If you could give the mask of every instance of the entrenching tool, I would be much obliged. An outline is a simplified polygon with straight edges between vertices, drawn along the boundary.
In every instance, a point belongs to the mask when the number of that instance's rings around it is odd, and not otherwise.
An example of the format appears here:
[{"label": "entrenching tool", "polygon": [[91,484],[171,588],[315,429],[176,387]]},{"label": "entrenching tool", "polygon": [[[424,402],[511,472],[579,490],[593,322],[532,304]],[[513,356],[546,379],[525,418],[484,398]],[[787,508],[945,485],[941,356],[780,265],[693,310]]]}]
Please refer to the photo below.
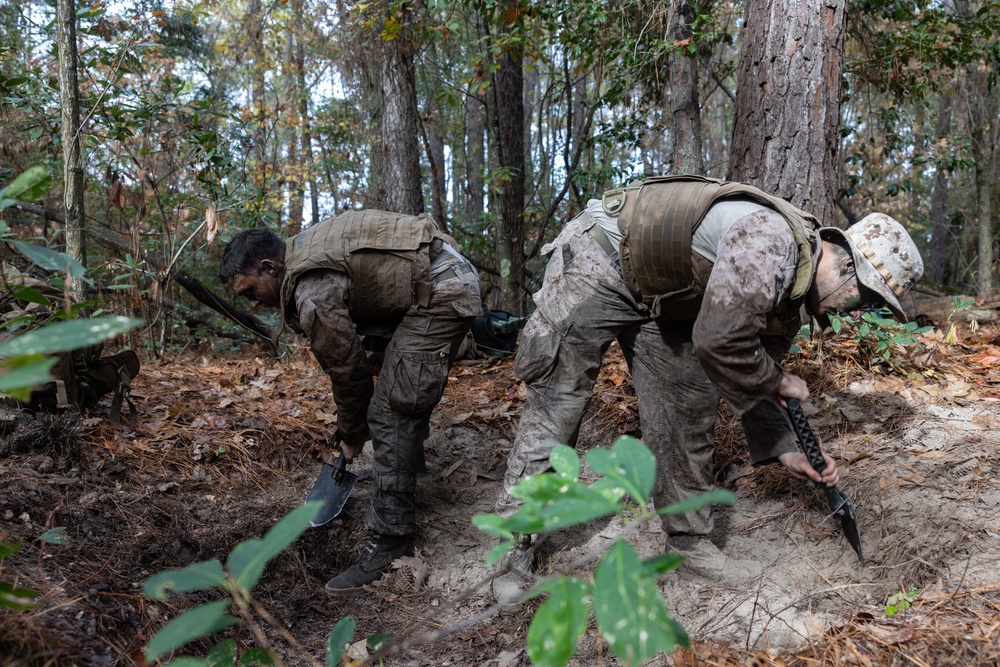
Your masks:
[{"label": "entrenching tool", "polygon": [[[811,428],[798,400],[793,398],[787,398],[786,403],[793,427],[810,464],[818,473],[822,473],[826,466],[826,462],[818,440]],[[863,558],[860,534],[854,504],[839,488],[823,485],[832,513],[840,518],[842,530],[863,564]]]},{"label": "entrenching tool", "polygon": [[320,474],[308,495],[306,502],[315,501],[322,501],[324,505],[310,523],[313,528],[324,525],[339,515],[343,509],[358,479],[356,474],[346,470],[346,458],[342,451],[334,464],[324,463]]}]

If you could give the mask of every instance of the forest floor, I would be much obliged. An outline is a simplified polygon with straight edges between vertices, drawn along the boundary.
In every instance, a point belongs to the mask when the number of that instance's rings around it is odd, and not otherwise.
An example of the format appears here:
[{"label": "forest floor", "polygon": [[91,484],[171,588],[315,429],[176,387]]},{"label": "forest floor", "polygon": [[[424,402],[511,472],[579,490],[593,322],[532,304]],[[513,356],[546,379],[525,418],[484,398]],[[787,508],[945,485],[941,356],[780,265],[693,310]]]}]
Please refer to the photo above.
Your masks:
[{"label": "forest floor", "polygon": [[[718,483],[738,493],[737,506],[718,510],[716,540],[733,565],[722,581],[668,575],[660,582],[669,611],[693,636],[692,651],[654,659],[656,665],[992,665],[1000,662],[1000,478],[1000,330],[990,323],[975,331],[962,324],[956,342],[946,341],[947,327],[922,337],[923,347],[897,350],[894,366],[859,364],[864,355],[850,339],[807,344],[785,366],[806,378],[813,394],[807,410],[813,427],[843,470],[843,488],[857,508],[866,559],[862,566],[814,486],[788,478],[778,467],[748,468],[741,428],[723,408],[716,430]],[[173,595],[167,604],[144,597],[140,584],[153,573],[227,555],[241,540],[258,537],[304,500],[320,468],[308,449],[327,439],[335,419],[326,378],[303,349],[288,362],[188,350],[174,358],[145,364],[133,387],[140,418],[133,431],[116,431],[108,421],[106,403],[80,419],[39,417],[0,442],[0,542],[22,542],[22,551],[0,561],[0,580],[41,591],[37,609],[27,612],[0,611],[0,665],[143,665],[142,648],[170,617],[211,598],[205,594]],[[484,562],[495,541],[472,527],[471,516],[492,511],[525,392],[507,359],[464,362],[455,368],[426,445],[428,472],[419,478],[417,554],[364,594],[336,600],[323,594],[324,582],[356,559],[367,535],[362,522],[373,482],[363,474],[341,518],[307,532],[268,566],[253,596],[274,621],[264,634],[287,665],[322,664],[326,634],[346,614],[357,620],[357,639],[380,632],[412,637],[433,629],[446,630],[446,637],[391,654],[385,665],[469,665],[505,667],[528,664],[524,638],[536,601],[475,624],[460,625],[493,606]],[[620,351],[607,354],[578,448],[608,446],[621,433],[639,434],[634,395]],[[613,539],[622,526],[616,518],[548,536],[539,546],[543,571]],[[579,645],[576,665],[617,665],[592,626]],[[648,525],[627,537],[644,556],[663,551],[665,538],[658,525]],[[910,608],[889,617],[886,598],[903,590],[915,593]],[[67,545],[39,541],[42,532],[63,526]],[[249,629],[226,630],[244,646],[256,643]],[[370,448],[353,468],[370,468]],[[202,656],[212,644],[202,640],[191,651]]]}]

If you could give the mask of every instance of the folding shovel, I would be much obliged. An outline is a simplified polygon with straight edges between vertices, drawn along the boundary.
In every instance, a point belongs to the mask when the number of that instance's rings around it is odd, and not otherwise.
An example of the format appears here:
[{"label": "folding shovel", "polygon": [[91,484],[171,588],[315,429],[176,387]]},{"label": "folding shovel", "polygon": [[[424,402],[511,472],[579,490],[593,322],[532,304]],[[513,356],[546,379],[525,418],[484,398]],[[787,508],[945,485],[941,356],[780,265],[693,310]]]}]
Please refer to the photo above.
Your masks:
[{"label": "folding shovel", "polygon": [[[811,428],[802,409],[800,402],[793,398],[787,398],[786,402],[791,422],[809,462],[813,469],[821,474],[827,465],[818,439]],[[863,564],[861,540],[854,506],[850,499],[838,487],[830,487],[823,485],[832,513],[840,518],[842,529],[846,537],[858,555],[859,559]]]},{"label": "folding shovel", "polygon": [[346,458],[342,452],[334,464],[324,463],[320,474],[308,495],[306,502],[315,501],[323,501],[323,506],[310,523],[313,528],[324,525],[339,515],[343,509],[358,479],[357,475],[346,470]]}]

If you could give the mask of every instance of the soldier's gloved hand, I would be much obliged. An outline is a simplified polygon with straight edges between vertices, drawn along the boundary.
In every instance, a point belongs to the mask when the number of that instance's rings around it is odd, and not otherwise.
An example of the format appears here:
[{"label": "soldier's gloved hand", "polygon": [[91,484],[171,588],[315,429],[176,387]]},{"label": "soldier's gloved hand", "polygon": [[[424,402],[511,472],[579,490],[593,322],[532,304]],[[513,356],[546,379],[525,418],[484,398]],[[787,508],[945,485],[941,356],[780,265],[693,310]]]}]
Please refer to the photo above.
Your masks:
[{"label": "soldier's gloved hand", "polygon": [[833,487],[839,485],[840,475],[836,463],[828,454],[824,453],[826,465],[821,475],[814,470],[804,453],[798,452],[787,452],[778,456],[779,460],[789,471],[794,476],[801,479],[807,479]]}]

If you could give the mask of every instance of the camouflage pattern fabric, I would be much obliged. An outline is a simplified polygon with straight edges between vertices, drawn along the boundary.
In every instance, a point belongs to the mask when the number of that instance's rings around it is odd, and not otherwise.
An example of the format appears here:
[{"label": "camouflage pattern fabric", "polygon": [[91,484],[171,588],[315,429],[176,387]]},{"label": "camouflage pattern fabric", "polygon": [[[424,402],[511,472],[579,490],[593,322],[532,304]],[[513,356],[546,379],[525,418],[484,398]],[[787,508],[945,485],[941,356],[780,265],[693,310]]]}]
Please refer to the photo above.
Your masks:
[{"label": "camouflage pattern fabric", "polygon": [[[695,256],[693,264],[705,291],[696,320],[652,320],[648,307],[635,299],[621,275],[617,254],[608,255],[588,231],[595,221],[585,212],[569,223],[556,239],[542,250],[549,258],[542,289],[534,295],[537,306],[523,332],[514,370],[527,384],[527,396],[496,511],[510,517],[520,505],[508,492],[524,477],[547,470],[550,450],[560,442],[574,447],[604,353],[617,338],[631,369],[637,393],[643,440],[657,456],[658,468],[654,499],[658,508],[712,488],[712,435],[720,393],[742,418],[753,463],[766,463],[797,446],[780,406],[770,397],[780,381],[781,371],[776,360],[786,353],[798,325],[798,305],[789,301],[799,250],[788,224],[775,212],[766,210],[735,220],[719,241],[715,266]],[[710,510],[662,518],[667,533],[707,534],[713,528]],[[777,332],[775,321],[786,324]]]}]

